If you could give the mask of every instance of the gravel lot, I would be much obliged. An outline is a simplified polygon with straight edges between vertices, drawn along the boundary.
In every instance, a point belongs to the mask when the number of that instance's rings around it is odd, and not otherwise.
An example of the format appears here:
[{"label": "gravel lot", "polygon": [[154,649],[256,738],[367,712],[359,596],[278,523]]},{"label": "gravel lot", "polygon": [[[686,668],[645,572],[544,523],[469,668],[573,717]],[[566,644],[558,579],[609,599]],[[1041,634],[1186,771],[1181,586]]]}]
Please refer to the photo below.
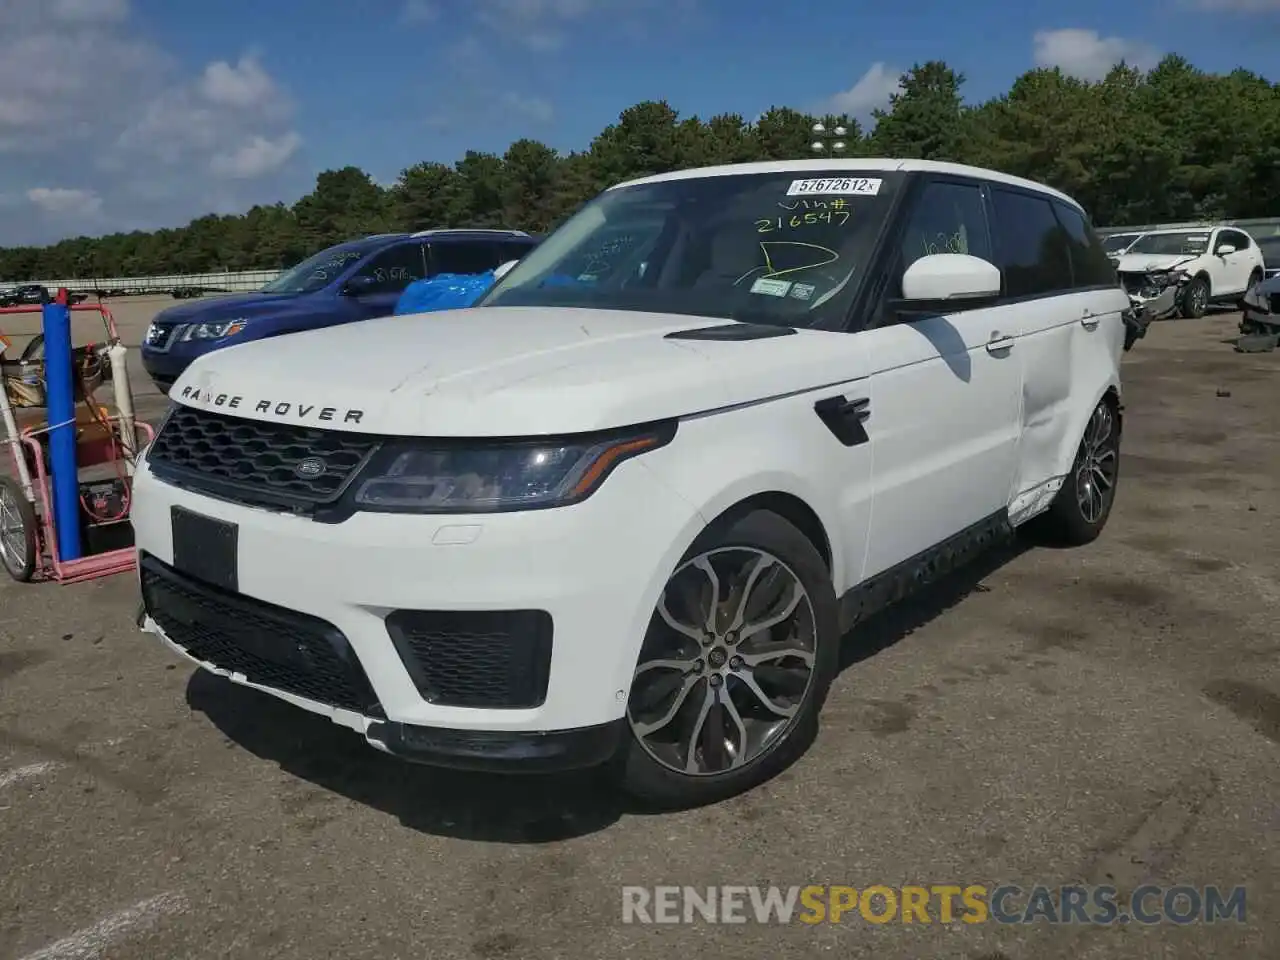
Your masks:
[{"label": "gravel lot", "polygon": [[[1033,549],[993,558],[848,638],[848,666],[833,688],[819,739],[802,763],[762,790],[713,808],[662,817],[630,811],[588,777],[517,781],[437,772],[392,762],[327,722],[195,671],[132,628],[136,586],[129,576],[74,587],[0,584],[0,958],[404,957],[517,958],[836,957],[1062,960],[1095,957],[1280,957],[1280,565],[1280,354],[1234,354],[1235,314],[1157,325],[1125,361],[1127,415],[1121,489],[1109,529],[1095,546],[1073,551]],[[620,923],[621,885],[749,884],[1116,883],[1123,891],[1143,881],[1249,887],[1245,924],[1073,927],[843,922],[838,925],[647,927]],[[121,303],[117,317],[136,343],[151,311],[171,301]]]}]

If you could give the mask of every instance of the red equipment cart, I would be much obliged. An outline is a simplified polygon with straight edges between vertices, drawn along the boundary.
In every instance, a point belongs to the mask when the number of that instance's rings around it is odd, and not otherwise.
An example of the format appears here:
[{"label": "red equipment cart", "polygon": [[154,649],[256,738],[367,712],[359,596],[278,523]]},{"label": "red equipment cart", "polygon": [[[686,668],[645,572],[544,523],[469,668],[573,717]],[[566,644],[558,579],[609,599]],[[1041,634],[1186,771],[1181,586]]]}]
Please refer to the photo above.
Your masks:
[{"label": "red equipment cart", "polygon": [[[129,522],[132,470],[137,454],[154,436],[150,425],[133,417],[131,399],[123,403],[123,411],[113,416],[95,400],[95,390],[109,380],[128,396],[127,375],[118,378],[112,371],[111,351],[121,345],[113,316],[104,304],[70,304],[70,311],[99,313],[105,326],[107,341],[75,348],[77,460],[84,556],[68,562],[59,557],[45,436],[60,424],[47,424],[42,417],[24,426],[19,423],[20,413],[45,407],[42,338],[37,335],[18,360],[3,359],[0,404],[13,475],[0,475],[0,562],[13,579],[24,582],[37,578],[65,583],[84,581],[135,569],[136,559]],[[0,308],[0,315],[41,313],[41,305]],[[0,343],[0,358],[9,343]]]}]

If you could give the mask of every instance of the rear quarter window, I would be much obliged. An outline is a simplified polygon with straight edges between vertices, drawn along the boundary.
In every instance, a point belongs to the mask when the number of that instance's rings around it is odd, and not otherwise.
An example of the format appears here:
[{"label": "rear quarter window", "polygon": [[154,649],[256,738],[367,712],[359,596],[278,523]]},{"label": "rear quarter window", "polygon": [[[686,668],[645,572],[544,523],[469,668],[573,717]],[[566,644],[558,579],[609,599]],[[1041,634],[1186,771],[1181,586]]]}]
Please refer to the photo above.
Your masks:
[{"label": "rear quarter window", "polygon": [[1116,271],[1090,224],[1079,210],[1067,204],[1054,201],[1053,208],[1068,237],[1068,252],[1072,268],[1074,286],[1079,287],[1109,286],[1117,283]]}]

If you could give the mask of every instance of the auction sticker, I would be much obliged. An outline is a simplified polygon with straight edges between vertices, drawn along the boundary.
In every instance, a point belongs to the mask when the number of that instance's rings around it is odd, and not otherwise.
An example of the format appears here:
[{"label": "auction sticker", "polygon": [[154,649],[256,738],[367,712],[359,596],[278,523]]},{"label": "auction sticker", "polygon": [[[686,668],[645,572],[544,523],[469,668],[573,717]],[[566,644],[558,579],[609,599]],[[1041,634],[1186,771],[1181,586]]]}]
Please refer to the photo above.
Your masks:
[{"label": "auction sticker", "polygon": [[792,181],[787,191],[786,196],[829,195],[862,196],[873,196],[878,195],[882,182],[880,178],[821,178],[819,179],[801,179]]},{"label": "auction sticker", "polygon": [[778,297],[785,297],[793,285],[790,281],[761,278],[755,281],[750,288],[750,292]]}]

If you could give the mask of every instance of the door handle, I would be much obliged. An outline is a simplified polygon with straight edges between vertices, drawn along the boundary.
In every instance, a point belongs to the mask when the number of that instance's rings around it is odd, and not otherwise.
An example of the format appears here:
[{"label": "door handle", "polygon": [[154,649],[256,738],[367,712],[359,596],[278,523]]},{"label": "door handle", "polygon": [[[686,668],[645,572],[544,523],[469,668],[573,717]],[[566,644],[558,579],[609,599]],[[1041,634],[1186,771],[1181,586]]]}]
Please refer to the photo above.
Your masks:
[{"label": "door handle", "polygon": [[1008,336],[1004,336],[997,332],[993,332],[991,338],[986,345],[987,352],[994,354],[1011,350],[1014,345],[1014,338]]},{"label": "door handle", "polygon": [[1081,325],[1086,329],[1091,330],[1096,329],[1100,321],[1100,317],[1089,312],[1087,310],[1081,318]]},{"label": "door handle", "polygon": [[842,444],[849,447],[865,443],[870,439],[863,424],[870,418],[870,399],[865,397],[852,399],[838,395],[817,401],[814,406],[815,413]]}]

